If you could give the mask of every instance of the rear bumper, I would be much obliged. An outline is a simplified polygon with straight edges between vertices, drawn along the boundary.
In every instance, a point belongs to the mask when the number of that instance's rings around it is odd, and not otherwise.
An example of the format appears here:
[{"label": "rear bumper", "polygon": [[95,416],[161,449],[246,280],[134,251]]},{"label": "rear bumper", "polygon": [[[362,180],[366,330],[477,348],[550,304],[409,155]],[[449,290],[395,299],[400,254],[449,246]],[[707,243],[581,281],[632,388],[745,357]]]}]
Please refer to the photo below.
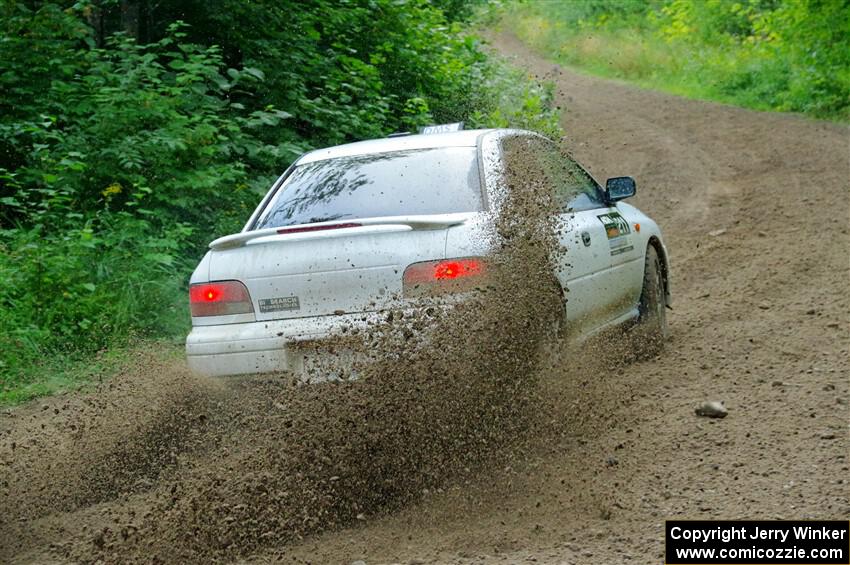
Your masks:
[{"label": "rear bumper", "polygon": [[[194,326],[186,340],[187,365],[195,372],[209,376],[218,376],[286,371],[297,373],[304,370],[307,343],[350,335],[382,322],[388,316],[386,312],[363,313],[207,326]],[[412,309],[404,314],[413,313]]]},{"label": "rear bumper", "polygon": [[216,354],[193,354],[189,352],[190,348],[187,345],[187,362],[191,370],[197,373],[208,376],[225,376],[229,375],[263,373],[290,370],[289,366],[292,360],[283,348],[276,351],[269,351],[231,352]]}]

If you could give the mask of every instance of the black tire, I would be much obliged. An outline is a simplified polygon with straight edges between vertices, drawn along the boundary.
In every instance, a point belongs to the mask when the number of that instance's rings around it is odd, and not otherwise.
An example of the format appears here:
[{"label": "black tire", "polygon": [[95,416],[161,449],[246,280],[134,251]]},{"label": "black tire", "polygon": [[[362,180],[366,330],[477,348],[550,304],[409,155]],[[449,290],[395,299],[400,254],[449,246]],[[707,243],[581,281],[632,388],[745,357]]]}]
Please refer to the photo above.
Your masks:
[{"label": "black tire", "polygon": [[662,265],[656,249],[653,245],[649,245],[646,252],[643,285],[639,305],[639,316],[635,333],[634,349],[638,356],[642,358],[650,357],[660,352],[669,333],[666,315],[666,301]]}]

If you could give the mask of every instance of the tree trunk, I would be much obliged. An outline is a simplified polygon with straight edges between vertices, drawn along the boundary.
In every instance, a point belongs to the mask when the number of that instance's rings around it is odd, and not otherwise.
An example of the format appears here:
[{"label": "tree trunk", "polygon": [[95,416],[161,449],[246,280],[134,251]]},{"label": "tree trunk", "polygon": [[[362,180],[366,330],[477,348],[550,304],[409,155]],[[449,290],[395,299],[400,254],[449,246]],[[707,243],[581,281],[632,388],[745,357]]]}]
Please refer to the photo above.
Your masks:
[{"label": "tree trunk", "polygon": [[133,37],[139,40],[140,5],[141,1],[139,0],[121,0],[121,21],[123,30]]}]

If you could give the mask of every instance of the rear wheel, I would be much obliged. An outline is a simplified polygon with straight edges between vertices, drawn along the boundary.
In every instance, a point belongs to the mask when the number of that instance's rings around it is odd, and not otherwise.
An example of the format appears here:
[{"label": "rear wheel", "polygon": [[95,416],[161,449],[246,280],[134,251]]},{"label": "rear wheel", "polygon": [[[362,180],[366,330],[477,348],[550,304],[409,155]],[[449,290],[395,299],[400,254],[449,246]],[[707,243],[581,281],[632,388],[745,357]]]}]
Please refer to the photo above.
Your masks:
[{"label": "rear wheel", "polygon": [[639,316],[637,326],[634,333],[634,348],[639,357],[649,357],[660,352],[669,333],[666,316],[666,302],[661,262],[655,247],[651,245],[646,250],[643,286],[639,306]]}]

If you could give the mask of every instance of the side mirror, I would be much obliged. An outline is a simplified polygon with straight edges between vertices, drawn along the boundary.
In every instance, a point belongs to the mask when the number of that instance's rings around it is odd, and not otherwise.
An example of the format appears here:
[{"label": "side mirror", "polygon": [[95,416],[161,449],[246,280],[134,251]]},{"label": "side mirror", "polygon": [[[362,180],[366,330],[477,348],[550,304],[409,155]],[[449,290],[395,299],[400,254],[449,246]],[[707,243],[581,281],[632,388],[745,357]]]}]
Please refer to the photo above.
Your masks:
[{"label": "side mirror", "polygon": [[636,185],[635,180],[631,177],[626,176],[624,177],[615,177],[607,179],[605,194],[609,202],[614,202],[628,198],[635,195],[636,191]]}]

